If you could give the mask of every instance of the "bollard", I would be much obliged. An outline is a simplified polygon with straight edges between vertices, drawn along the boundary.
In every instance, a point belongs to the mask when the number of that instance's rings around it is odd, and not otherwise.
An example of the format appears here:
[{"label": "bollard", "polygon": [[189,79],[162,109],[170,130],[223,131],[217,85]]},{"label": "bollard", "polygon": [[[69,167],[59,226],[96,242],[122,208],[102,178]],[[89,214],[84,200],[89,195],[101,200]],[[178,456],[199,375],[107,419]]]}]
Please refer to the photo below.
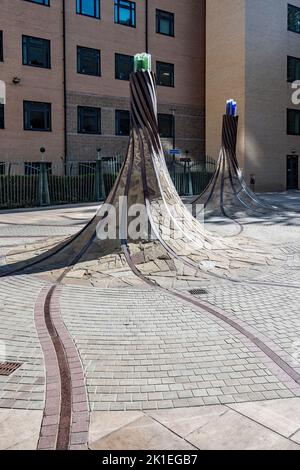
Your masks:
[{"label": "bollard", "polygon": [[48,184],[47,163],[48,162],[42,161],[40,162],[39,163],[39,173],[38,194],[38,204],[39,206],[43,206],[50,205],[49,185]]},{"label": "bollard", "polygon": [[106,195],[105,194],[104,181],[102,164],[102,160],[101,159],[97,160],[96,159],[95,176],[95,198],[98,203],[98,201],[102,201],[104,200]]}]

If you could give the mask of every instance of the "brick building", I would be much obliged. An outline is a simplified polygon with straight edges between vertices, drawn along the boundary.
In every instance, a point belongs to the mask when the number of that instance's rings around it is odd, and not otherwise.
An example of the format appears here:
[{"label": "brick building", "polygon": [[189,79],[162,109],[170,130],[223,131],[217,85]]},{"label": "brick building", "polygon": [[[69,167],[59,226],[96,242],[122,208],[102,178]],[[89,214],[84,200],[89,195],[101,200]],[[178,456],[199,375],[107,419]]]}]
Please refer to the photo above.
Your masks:
[{"label": "brick building", "polygon": [[40,147],[45,147],[47,160],[52,162],[94,160],[100,147],[102,156],[123,155],[127,144],[129,119],[129,93],[128,78],[133,66],[134,53],[146,51],[152,54],[153,68],[157,75],[160,130],[166,152],[175,145],[185,154],[196,160],[204,157],[205,153],[216,159],[220,143],[221,117],[226,99],[235,98],[238,102],[240,118],[238,145],[238,157],[247,181],[254,175],[257,190],[276,190],[295,189],[299,187],[300,124],[299,102],[292,100],[293,82],[300,79],[300,0],[202,0],[55,0],[0,0],[0,80],[6,84],[6,104],[0,104],[0,161],[36,161],[40,159]]}]

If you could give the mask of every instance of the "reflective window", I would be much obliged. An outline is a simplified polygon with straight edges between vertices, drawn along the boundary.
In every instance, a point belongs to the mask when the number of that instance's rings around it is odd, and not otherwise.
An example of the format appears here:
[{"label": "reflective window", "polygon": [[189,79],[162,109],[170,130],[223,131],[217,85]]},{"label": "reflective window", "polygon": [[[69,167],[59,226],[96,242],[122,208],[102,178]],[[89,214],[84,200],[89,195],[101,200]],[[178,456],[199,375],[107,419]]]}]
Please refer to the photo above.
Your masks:
[{"label": "reflective window", "polygon": [[134,70],[134,57],[132,56],[121,54],[115,54],[115,78],[121,80],[129,80],[131,74]]},{"label": "reflective window", "polygon": [[114,17],[115,23],[116,23],[132,27],[136,27],[136,3],[131,1],[121,0],[115,0],[115,10]]},{"label": "reflective window", "polygon": [[78,133],[91,134],[101,134],[101,108],[78,106]]},{"label": "reflective window", "polygon": [[156,9],[156,32],[160,34],[168,35],[173,37],[174,35],[174,14],[172,13]]},{"label": "reflective window", "polygon": [[100,16],[100,0],[76,0],[76,10],[77,14],[98,18],[99,20]]},{"label": "reflective window", "polygon": [[36,66],[34,67],[51,68],[50,59],[50,41],[45,39],[28,36],[22,36],[22,41],[23,65]]},{"label": "reflective window", "polygon": [[115,113],[116,133],[116,135],[124,136],[128,136],[130,132],[130,115],[129,111],[125,110],[116,110]]},{"label": "reflective window", "polygon": [[83,74],[97,76],[101,76],[100,57],[100,51],[96,49],[78,46],[77,49],[77,72]]},{"label": "reflective window", "polygon": [[24,129],[34,131],[51,131],[51,103],[36,102],[28,101],[24,101]]},{"label": "reflective window", "polygon": [[157,62],[157,84],[161,86],[174,87],[174,65],[172,64],[167,63],[163,62]]}]

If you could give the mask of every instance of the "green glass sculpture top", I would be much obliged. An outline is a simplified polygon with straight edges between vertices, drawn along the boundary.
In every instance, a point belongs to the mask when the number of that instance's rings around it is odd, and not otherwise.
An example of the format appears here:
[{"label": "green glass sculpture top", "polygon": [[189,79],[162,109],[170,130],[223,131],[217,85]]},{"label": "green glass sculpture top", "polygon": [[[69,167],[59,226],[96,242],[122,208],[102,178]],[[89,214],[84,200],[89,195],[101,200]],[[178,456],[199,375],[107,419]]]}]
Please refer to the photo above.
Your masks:
[{"label": "green glass sculpture top", "polygon": [[144,72],[146,71],[150,71],[152,70],[151,63],[151,55],[146,53],[139,53],[134,56],[134,70],[135,72],[140,71]]}]

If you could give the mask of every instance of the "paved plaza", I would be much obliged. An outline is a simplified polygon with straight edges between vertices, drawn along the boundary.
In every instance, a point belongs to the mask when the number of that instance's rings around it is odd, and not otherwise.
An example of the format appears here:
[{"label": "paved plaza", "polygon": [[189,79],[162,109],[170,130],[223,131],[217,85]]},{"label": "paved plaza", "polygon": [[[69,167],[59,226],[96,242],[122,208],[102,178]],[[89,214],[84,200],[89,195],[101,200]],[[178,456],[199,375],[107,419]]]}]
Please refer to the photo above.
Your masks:
[{"label": "paved plaza", "polygon": [[[59,415],[68,406],[72,407],[71,436],[71,449],[283,449],[300,450],[300,192],[265,195],[268,201],[281,209],[267,220],[243,216],[237,225],[228,220],[212,218],[206,221],[206,228],[217,235],[225,235],[231,241],[249,240],[250,245],[271,248],[279,262],[267,261],[237,277],[216,276],[204,271],[196,274],[189,269],[174,277],[169,260],[148,261],[149,275],[155,284],[145,282],[120,261],[120,265],[107,263],[108,269],[95,269],[95,260],[84,266],[75,266],[61,283],[53,282],[53,273],[49,271],[16,274],[0,278],[0,360],[21,363],[20,367],[9,376],[0,376],[0,449],[53,449],[55,437],[60,434]],[[50,247],[81,229],[96,211],[96,205],[86,205],[32,211],[24,210],[0,212],[0,265],[6,265],[20,259],[29,258],[43,247]],[[55,349],[48,336],[49,320],[59,339]],[[60,384],[58,378],[63,369],[65,359],[68,366],[69,379]],[[50,292],[54,293],[48,306],[47,301]]]}]

